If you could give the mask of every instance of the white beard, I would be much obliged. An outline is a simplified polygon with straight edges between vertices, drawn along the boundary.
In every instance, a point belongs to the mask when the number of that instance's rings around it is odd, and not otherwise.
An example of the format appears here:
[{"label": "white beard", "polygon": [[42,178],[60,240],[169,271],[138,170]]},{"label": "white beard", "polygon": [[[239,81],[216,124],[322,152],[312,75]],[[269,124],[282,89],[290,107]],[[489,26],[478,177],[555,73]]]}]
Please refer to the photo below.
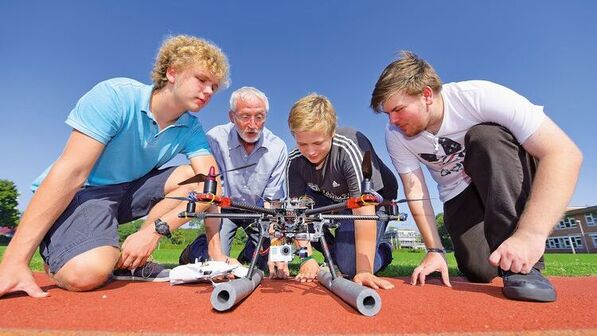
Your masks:
[{"label": "white beard", "polygon": [[261,130],[257,135],[257,136],[252,139],[249,139],[241,130],[240,131],[236,125],[234,127],[239,137],[245,142],[250,144],[255,143],[258,141],[261,135]]}]

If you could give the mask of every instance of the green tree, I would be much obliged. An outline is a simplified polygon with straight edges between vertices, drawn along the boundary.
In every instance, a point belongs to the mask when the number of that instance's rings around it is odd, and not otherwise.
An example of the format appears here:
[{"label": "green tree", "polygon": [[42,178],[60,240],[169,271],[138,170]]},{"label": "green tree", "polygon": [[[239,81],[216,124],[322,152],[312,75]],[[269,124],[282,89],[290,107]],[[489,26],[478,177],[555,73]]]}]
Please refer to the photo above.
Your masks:
[{"label": "green tree", "polygon": [[437,226],[441,241],[445,249],[449,250],[453,250],[453,244],[446,227],[445,228],[444,221],[444,217],[443,213],[441,213],[436,216],[436,220]]},{"label": "green tree", "polygon": [[173,232],[172,232],[170,240],[171,240],[171,244],[176,245],[181,245],[185,243],[186,242],[185,237],[185,235],[182,228]]},{"label": "green tree", "polygon": [[18,208],[17,210],[18,203],[17,199],[19,195],[15,183],[9,180],[0,179],[0,226],[16,227],[18,223],[20,215]]},{"label": "green tree", "polygon": [[124,224],[118,226],[119,239],[120,243],[124,242],[125,239],[130,235],[138,231],[142,224],[143,224],[143,220],[139,219],[132,222]]},{"label": "green tree", "polygon": [[241,228],[237,229],[237,230],[233,240],[233,245],[235,246],[239,246],[244,247],[247,239],[248,239],[248,237],[245,231]]}]

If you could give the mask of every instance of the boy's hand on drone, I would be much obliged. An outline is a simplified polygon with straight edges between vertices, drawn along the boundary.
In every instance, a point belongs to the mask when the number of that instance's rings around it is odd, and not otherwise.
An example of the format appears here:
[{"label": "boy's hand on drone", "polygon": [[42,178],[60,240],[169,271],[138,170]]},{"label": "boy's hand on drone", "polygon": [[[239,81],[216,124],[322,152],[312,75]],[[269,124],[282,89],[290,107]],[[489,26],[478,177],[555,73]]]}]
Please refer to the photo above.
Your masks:
[{"label": "boy's hand on drone", "polygon": [[274,262],[270,261],[268,262],[269,274],[269,278],[272,279],[287,279],[289,276],[289,272],[288,263],[286,262]]},{"label": "boy's hand on drone", "polygon": [[301,264],[299,271],[299,272],[295,278],[297,280],[301,282],[309,282],[313,281],[316,277],[319,270],[319,266],[316,260],[312,259],[311,259]]}]

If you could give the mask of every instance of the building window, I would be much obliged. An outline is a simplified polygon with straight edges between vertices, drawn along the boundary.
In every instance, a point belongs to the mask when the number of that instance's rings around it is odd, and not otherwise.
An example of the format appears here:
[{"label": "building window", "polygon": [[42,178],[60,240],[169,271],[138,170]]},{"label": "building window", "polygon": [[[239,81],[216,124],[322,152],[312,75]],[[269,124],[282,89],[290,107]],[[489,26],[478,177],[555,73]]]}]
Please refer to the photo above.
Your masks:
[{"label": "building window", "polygon": [[[581,236],[577,235],[575,236],[571,236],[557,237],[549,238],[546,243],[546,248],[557,249],[571,249],[571,242],[574,249],[583,247]],[[593,244],[597,247],[597,235],[594,235],[593,240]]]},{"label": "building window", "polygon": [[548,244],[549,248],[553,248],[557,249],[561,248],[560,239],[558,238],[549,238],[548,240]]},{"label": "building window", "polygon": [[580,236],[571,236],[571,239],[575,248],[582,248],[583,246],[582,240]]},{"label": "building window", "polygon": [[588,226],[597,226],[597,212],[586,213],[585,216],[586,222]]},{"label": "building window", "polygon": [[575,228],[577,227],[576,220],[575,218],[566,218],[562,220],[561,220],[558,225],[558,229]]},{"label": "building window", "polygon": [[592,240],[593,246],[596,247],[597,247],[597,234],[591,234],[590,236]]}]

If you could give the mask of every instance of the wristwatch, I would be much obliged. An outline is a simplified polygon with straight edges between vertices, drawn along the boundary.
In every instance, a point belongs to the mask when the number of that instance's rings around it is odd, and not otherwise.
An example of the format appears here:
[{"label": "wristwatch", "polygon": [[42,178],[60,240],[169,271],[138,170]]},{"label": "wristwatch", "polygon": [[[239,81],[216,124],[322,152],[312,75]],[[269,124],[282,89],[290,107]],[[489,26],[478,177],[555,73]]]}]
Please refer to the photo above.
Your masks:
[{"label": "wristwatch", "polygon": [[154,223],[155,225],[155,231],[159,234],[168,238],[171,238],[171,234],[170,229],[167,223],[158,218]]}]

